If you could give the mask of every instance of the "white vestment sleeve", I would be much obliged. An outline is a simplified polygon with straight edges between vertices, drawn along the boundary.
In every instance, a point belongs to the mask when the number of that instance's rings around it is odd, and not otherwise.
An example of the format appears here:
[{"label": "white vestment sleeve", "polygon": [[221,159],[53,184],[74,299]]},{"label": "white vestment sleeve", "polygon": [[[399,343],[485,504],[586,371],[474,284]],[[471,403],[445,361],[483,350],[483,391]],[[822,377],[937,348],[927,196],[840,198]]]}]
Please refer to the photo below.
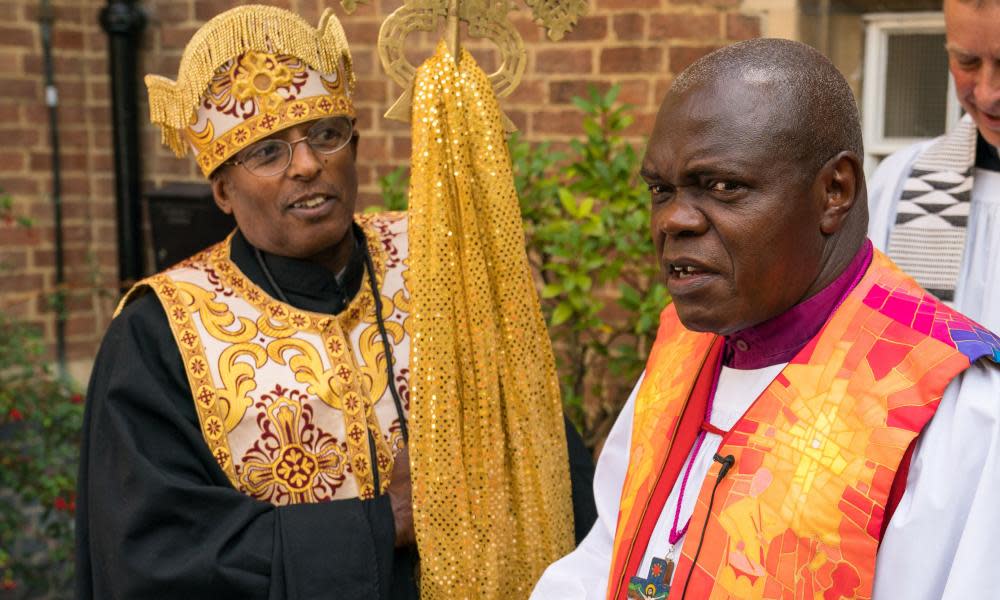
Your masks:
[{"label": "white vestment sleeve", "polygon": [[635,400],[643,378],[641,375],[606,439],[596,466],[594,481],[594,494],[598,517],[592,529],[576,549],[548,567],[534,589],[530,600],[605,600],[614,538],[618,517],[621,492],[628,466],[631,434]]},{"label": "white vestment sleeve", "polygon": [[1000,598],[996,559],[1000,545],[1000,367],[980,361],[950,384],[935,415],[918,440],[911,464],[904,494],[888,526],[878,553],[875,573],[874,600],[958,600]]},{"label": "white vestment sleeve", "polygon": [[895,223],[898,202],[901,196],[904,184],[909,175],[911,166],[920,154],[933,140],[915,144],[902,149],[889,156],[880,163],[867,183],[869,212],[869,226],[868,235],[877,249],[886,253],[890,231]]}]

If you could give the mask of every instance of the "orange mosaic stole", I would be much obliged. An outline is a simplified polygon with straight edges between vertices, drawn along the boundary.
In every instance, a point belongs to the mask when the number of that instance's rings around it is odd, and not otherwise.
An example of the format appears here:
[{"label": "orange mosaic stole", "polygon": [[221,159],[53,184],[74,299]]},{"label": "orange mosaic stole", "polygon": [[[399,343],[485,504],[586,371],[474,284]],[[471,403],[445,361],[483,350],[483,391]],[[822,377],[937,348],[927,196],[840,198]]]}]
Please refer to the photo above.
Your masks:
[{"label": "orange mosaic stole", "polygon": [[[711,493],[721,465],[713,463],[701,487],[668,598],[681,599],[699,538],[704,534],[704,543],[686,597],[693,599],[799,598],[828,597],[869,598],[886,505],[897,468],[908,447],[931,418],[949,382],[982,355],[1000,361],[1000,338],[936,301],[877,251],[871,267],[816,337],[800,351],[724,437],[717,453],[736,456],[735,468],[719,484],[710,516],[707,512]],[[671,305],[661,314],[661,324],[636,402],[628,472],[623,487],[608,589],[609,600],[626,598],[629,577],[636,574],[655,524],[680,470],[672,465],[684,463],[704,414],[705,393],[696,383],[719,348],[718,336],[687,331]]]}]

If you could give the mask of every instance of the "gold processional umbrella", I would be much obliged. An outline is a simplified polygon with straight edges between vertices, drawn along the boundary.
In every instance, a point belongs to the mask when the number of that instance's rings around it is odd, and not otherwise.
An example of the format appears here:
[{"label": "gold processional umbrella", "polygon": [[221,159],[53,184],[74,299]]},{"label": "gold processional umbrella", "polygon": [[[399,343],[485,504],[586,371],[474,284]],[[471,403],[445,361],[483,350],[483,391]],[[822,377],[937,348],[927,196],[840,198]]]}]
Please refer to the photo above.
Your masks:
[{"label": "gold processional umbrella", "polygon": [[[384,69],[405,91],[385,116],[412,122],[412,148],[409,199],[409,259],[412,312],[410,453],[415,527],[419,552],[421,597],[426,600],[464,598],[504,600],[526,598],[546,566],[573,548],[572,507],[562,409],[553,353],[527,261],[522,223],[505,134],[514,129],[496,101],[516,89],[525,69],[524,43],[508,17],[510,0],[408,0],[381,25],[378,50]],[[587,7],[586,0],[527,0],[536,19],[547,27],[551,39],[561,39]],[[487,38],[498,45],[502,65],[489,76],[459,44],[459,21],[466,21],[470,36]],[[409,64],[403,53],[405,38],[414,31],[435,31],[443,20],[446,24],[445,39],[418,69]],[[345,0],[345,8],[353,10],[353,0]]]}]

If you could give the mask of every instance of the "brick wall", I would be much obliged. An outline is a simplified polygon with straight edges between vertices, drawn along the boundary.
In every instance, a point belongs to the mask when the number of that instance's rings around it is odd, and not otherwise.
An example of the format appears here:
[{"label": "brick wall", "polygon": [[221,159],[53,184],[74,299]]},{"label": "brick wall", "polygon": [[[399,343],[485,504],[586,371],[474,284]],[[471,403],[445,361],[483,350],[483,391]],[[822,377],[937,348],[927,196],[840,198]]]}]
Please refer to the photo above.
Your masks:
[{"label": "brick wall", "polygon": [[[635,105],[632,133],[637,141],[650,129],[658,102],[675,74],[702,54],[732,41],[760,35],[757,18],[740,13],[740,0],[592,0],[590,12],[562,42],[550,42],[521,3],[512,17],[525,42],[529,58],[522,86],[500,104],[528,139],[564,141],[580,133],[579,114],[569,100],[593,85],[605,89],[616,82],[622,85],[621,99]],[[96,22],[103,0],[55,0],[56,74],[60,97],[67,277],[72,295],[67,329],[70,358],[90,359],[109,318],[117,285],[110,113],[105,35]],[[55,322],[45,300],[54,290],[54,263],[46,111],[43,100],[41,47],[35,0],[4,0],[0,5],[0,140],[0,187],[13,194],[17,211],[35,218],[37,226],[28,233],[0,224],[0,260],[9,266],[0,275],[0,310],[9,311],[38,324],[52,340]],[[400,4],[400,0],[377,0],[348,16],[340,5],[326,0],[271,0],[275,4],[297,11],[314,25],[325,6],[334,6],[348,33],[358,77],[357,105],[362,139],[358,162],[363,204],[378,202],[377,178],[409,160],[409,125],[383,119],[381,115],[399,95],[399,88],[383,75],[374,47],[380,22]],[[211,16],[243,2],[228,0],[145,0],[149,20],[142,45],[141,70],[174,78],[184,45],[196,29]],[[141,139],[146,186],[158,186],[168,181],[202,181],[191,159],[177,159],[159,143],[159,131],[146,125]],[[417,35],[408,54],[414,62],[427,55],[436,37]],[[468,43],[487,71],[496,67],[496,53],[483,43]],[[146,110],[142,89],[141,112]]]},{"label": "brick wall", "polygon": [[[64,251],[69,315],[66,327],[68,353],[72,357],[90,357],[109,318],[112,300],[107,290],[114,289],[116,257],[108,82],[104,35],[95,21],[100,4],[95,0],[56,0],[52,3],[55,21],[53,37],[55,76],[59,95]],[[36,324],[50,341],[54,339],[54,316],[48,301],[55,290],[55,270],[51,172],[48,113],[44,100],[43,56],[36,1],[6,0],[0,3],[0,188],[14,197],[16,214],[30,217],[35,223],[29,231],[0,223],[0,309]]]}]

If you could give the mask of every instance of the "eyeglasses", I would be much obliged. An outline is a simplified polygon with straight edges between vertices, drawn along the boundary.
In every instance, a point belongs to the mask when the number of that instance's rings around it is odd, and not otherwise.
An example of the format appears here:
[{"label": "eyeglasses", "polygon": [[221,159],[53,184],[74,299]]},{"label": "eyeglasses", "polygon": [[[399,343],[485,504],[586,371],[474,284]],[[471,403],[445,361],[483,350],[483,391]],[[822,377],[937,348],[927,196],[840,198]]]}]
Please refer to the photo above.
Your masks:
[{"label": "eyeglasses", "polygon": [[252,174],[261,177],[275,176],[284,172],[291,163],[294,147],[298,143],[305,141],[311,149],[323,155],[330,155],[344,148],[351,141],[353,134],[353,123],[348,117],[333,117],[320,120],[311,127],[306,136],[290,141],[275,139],[265,139],[252,144],[239,153],[230,164],[239,164]]}]

